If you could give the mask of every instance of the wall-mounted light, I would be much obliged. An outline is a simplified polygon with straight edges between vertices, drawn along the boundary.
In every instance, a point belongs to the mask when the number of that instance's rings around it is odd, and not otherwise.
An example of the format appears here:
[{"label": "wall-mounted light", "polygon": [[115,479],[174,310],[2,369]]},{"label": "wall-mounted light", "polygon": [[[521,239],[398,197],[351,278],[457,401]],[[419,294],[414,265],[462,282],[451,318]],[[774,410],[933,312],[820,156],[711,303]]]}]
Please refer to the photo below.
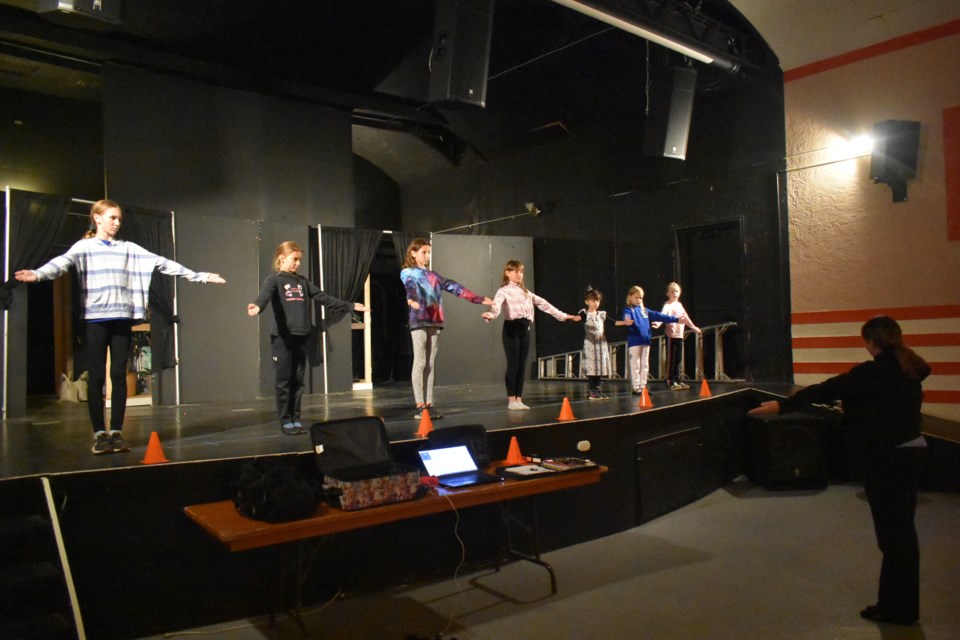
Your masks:
[{"label": "wall-mounted light", "polygon": [[920,121],[884,120],[873,125],[873,146],[871,155],[870,176],[874,183],[886,183],[892,188],[892,202],[907,201],[907,180],[916,177],[919,147]]}]

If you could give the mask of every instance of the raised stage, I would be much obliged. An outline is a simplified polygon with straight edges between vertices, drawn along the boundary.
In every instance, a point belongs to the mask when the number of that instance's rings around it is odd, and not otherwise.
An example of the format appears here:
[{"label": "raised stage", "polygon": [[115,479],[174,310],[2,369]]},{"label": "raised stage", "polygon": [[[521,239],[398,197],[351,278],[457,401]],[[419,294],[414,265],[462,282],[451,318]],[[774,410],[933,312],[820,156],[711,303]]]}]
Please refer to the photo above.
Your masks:
[{"label": "raised stage", "polygon": [[[86,405],[34,400],[25,419],[5,421],[0,432],[0,522],[49,521],[48,503],[55,507],[87,636],[107,640],[141,637],[267,613],[278,600],[278,568],[294,572],[304,548],[295,543],[231,554],[183,513],[188,505],[230,500],[241,466],[253,456],[289,456],[303,472],[316,473],[309,435],[285,436],[277,424],[272,398],[233,403],[129,408],[123,435],[134,448],[130,453],[94,456]],[[435,405],[444,415],[433,428],[478,423],[488,427],[491,455],[505,457],[511,437],[516,437],[524,455],[587,455],[609,469],[596,484],[515,501],[510,512],[538,529],[539,551],[547,551],[621,532],[692,502],[748,472],[749,436],[745,412],[771,393],[790,393],[792,386],[709,382],[710,397],[701,397],[699,383],[684,391],[671,391],[654,382],[650,408],[641,408],[624,381],[605,384],[609,400],[589,401],[585,381],[538,381],[528,383],[523,399],[531,411],[508,412],[501,384],[435,388]],[[313,570],[301,583],[306,603],[323,601],[338,591],[376,590],[451,573],[465,557],[466,566],[488,566],[502,556],[505,521],[500,507],[489,505],[332,535],[310,547]],[[362,391],[304,397],[304,424],[363,415],[384,416],[395,461],[417,464],[420,445],[409,384]],[[142,465],[150,435],[156,431],[169,463]],[[564,398],[569,399],[575,420],[558,421]],[[24,597],[23,606],[57,599]],[[57,566],[56,553],[49,553],[42,564]],[[69,617],[69,606],[58,609],[61,618]]]},{"label": "raised stage", "polygon": [[[272,398],[234,402],[155,407],[128,407],[123,434],[134,449],[129,453],[95,456],[90,452],[92,437],[86,404],[61,402],[52,397],[30,398],[26,418],[4,421],[0,430],[0,479],[89,471],[99,471],[141,466],[151,432],[158,433],[165,455],[173,463],[210,461],[224,459],[310,451],[309,435],[287,436],[280,431]],[[490,432],[556,424],[564,398],[568,398],[577,420],[592,420],[648,413],[702,400],[698,383],[686,391],[668,391],[663,383],[653,382],[650,387],[654,408],[641,408],[625,382],[615,381],[604,384],[610,400],[588,401],[586,381],[527,382],[524,398],[531,411],[508,411],[502,385],[494,383],[435,388],[435,404],[445,417],[434,422],[434,428],[463,424],[483,424]],[[303,424],[366,415],[383,416],[391,442],[415,441],[419,423],[413,419],[414,405],[409,385],[395,384],[370,390],[306,396],[303,401]],[[709,391],[717,396],[759,387],[753,384],[709,382]],[[772,393],[789,393],[790,385],[759,385]]]}]

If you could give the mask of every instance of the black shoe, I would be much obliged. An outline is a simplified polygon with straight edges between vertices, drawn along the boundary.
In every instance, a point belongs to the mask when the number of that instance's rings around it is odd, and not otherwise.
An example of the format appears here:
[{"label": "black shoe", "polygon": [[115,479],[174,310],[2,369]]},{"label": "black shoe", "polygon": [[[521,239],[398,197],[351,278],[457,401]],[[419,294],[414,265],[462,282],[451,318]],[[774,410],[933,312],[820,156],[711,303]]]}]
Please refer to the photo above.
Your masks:
[{"label": "black shoe", "polygon": [[127,442],[122,437],[120,431],[113,431],[110,435],[110,444],[114,453],[128,452],[132,449]]},{"label": "black shoe", "polygon": [[106,431],[98,431],[95,435],[95,441],[91,450],[94,455],[99,455],[113,453],[113,448],[110,436]]},{"label": "black shoe", "polygon": [[887,613],[881,610],[878,605],[871,605],[860,611],[860,616],[865,619],[874,622],[882,622],[906,626],[910,626],[917,622],[918,618],[914,616],[898,616]]},{"label": "black shoe", "polygon": [[307,430],[302,427],[303,426],[298,424],[300,423],[292,422],[281,424],[281,431],[286,435],[298,435],[302,434],[307,433]]},{"label": "black shoe", "polygon": [[631,391],[631,395],[639,396],[642,395],[642,390],[635,389]]},{"label": "black shoe", "polygon": [[427,405],[426,407],[432,420],[436,420],[441,419],[444,417],[435,407],[431,405]]}]

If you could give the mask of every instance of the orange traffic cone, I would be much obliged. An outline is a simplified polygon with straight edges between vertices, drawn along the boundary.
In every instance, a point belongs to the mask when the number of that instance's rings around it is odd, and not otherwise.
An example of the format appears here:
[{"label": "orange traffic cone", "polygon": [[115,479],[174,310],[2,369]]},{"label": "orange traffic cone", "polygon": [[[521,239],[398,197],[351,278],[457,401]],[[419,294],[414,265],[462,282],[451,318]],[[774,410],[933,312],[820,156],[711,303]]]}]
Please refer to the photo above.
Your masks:
[{"label": "orange traffic cone", "polygon": [[155,431],[151,433],[144,459],[142,461],[143,464],[165,463],[170,461],[164,455],[158,434]]},{"label": "orange traffic cone", "polygon": [[651,400],[648,392],[647,387],[643,387],[641,399],[639,405],[642,408],[648,408],[654,406]]},{"label": "orange traffic cone", "polygon": [[512,436],[510,442],[508,452],[505,460],[506,464],[517,465],[526,463],[526,460],[521,453],[516,436]]},{"label": "orange traffic cone", "polygon": [[557,419],[561,421],[571,420],[575,420],[576,418],[574,415],[568,398],[564,397],[561,409],[560,414]]},{"label": "orange traffic cone", "polygon": [[709,397],[712,395],[708,386],[706,378],[705,377],[702,381],[701,387],[699,393],[699,397]]},{"label": "orange traffic cone", "polygon": [[415,435],[421,438],[426,438],[434,429],[428,408],[424,408],[422,414],[419,427]]}]

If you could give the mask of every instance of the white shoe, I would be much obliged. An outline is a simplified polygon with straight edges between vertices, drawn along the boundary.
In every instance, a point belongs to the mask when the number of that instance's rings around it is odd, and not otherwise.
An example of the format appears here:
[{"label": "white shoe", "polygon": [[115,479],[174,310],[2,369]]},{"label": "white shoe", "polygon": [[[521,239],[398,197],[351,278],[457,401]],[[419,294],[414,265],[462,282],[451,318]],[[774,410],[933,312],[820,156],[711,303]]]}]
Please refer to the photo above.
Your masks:
[{"label": "white shoe", "polygon": [[530,407],[526,405],[521,401],[518,400],[517,403],[518,404],[520,409],[525,410],[530,410]]},{"label": "white shoe", "polygon": [[508,401],[508,410],[516,411],[517,410],[524,410],[526,407],[521,403],[517,401]]}]

